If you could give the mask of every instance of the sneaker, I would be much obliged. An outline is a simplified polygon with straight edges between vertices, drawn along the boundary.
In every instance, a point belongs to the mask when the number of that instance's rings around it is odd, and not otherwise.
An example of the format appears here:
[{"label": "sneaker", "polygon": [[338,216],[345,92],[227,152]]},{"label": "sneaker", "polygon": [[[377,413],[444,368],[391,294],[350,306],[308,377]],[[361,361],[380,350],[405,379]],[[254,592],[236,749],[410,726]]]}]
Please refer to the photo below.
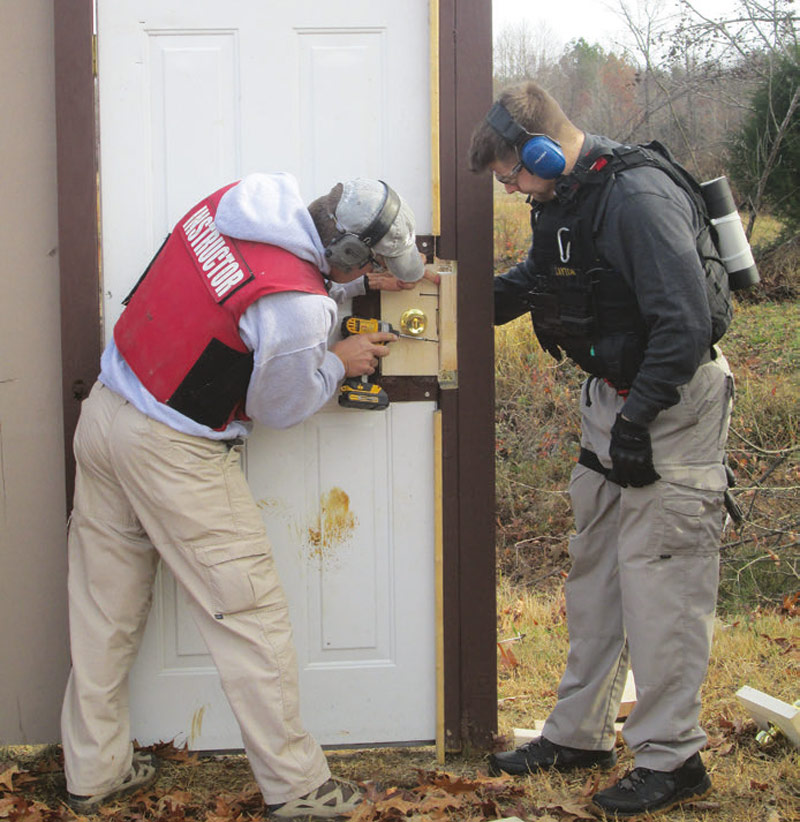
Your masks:
[{"label": "sneaker", "polygon": [[641,814],[665,811],[684,802],[697,800],[707,795],[711,789],[711,782],[699,754],[696,753],[674,771],[660,771],[637,767],[611,787],[595,794],[592,799],[593,809],[600,810],[605,816],[632,817]]},{"label": "sneaker", "polygon": [[302,817],[331,818],[352,812],[362,800],[362,794],[354,783],[336,777],[332,777],[309,794],[280,804],[268,806],[270,811],[274,816],[282,818]]},{"label": "sneaker", "polygon": [[150,785],[154,782],[157,776],[157,767],[155,758],[150,754],[142,752],[134,752],[130,771],[119,784],[102,793],[86,796],[67,793],[67,803],[72,810],[81,813],[93,812],[98,807],[111,801],[133,793]]},{"label": "sneaker", "polygon": [[515,775],[525,775],[536,770],[549,769],[560,771],[596,766],[605,769],[613,767],[618,759],[615,751],[577,749],[556,744],[542,736],[530,741],[513,751],[508,751],[490,755],[488,762],[490,775],[497,776],[503,773]]}]

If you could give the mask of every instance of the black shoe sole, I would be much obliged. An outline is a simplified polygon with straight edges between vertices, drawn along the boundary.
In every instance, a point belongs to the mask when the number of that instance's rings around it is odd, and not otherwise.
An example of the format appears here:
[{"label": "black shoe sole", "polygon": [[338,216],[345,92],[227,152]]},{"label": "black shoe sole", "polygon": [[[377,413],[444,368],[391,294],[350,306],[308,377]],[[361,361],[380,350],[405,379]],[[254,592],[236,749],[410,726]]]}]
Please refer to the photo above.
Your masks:
[{"label": "black shoe sole", "polygon": [[566,763],[562,764],[557,761],[553,763],[527,765],[518,769],[511,769],[498,763],[495,756],[491,755],[488,760],[488,771],[491,776],[500,776],[504,774],[515,776],[525,776],[542,771],[548,771],[567,772],[575,770],[597,768],[608,771],[616,765],[616,758],[585,763]]},{"label": "black shoe sole", "polygon": [[635,820],[642,817],[663,813],[683,804],[701,800],[710,794],[712,790],[712,783],[706,774],[704,781],[696,787],[685,789],[681,795],[670,800],[666,804],[646,809],[628,810],[616,810],[606,809],[592,801],[588,807],[591,812],[604,818],[611,819],[618,819]]}]

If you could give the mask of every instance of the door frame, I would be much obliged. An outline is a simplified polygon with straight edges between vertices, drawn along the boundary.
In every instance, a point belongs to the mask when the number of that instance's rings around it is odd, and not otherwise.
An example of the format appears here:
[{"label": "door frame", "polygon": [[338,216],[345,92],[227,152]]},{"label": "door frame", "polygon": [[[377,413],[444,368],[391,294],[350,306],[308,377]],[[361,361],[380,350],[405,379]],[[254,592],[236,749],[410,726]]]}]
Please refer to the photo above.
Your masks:
[{"label": "door frame", "polygon": [[[440,232],[435,244],[438,258],[458,261],[457,327],[458,385],[438,393],[442,414],[444,705],[445,747],[453,752],[469,746],[488,749],[497,728],[497,682],[494,502],[494,383],[492,190],[490,177],[471,174],[466,167],[467,150],[473,127],[489,108],[492,97],[492,49],[491,0],[430,0],[432,26],[438,26],[438,165],[440,169]],[[97,176],[98,172],[93,17],[93,0],[58,0],[54,6],[59,238],[62,327],[62,377],[67,499],[70,507],[74,486],[74,460],[71,444],[81,405],[99,372],[102,338]]]}]

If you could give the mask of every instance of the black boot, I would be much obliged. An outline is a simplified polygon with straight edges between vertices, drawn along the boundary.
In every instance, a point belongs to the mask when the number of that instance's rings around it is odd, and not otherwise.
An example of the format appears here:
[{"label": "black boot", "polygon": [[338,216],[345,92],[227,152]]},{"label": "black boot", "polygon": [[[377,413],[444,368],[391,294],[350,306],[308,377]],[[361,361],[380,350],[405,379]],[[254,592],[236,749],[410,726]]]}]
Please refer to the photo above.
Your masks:
[{"label": "black boot", "polygon": [[577,749],[556,744],[543,737],[539,737],[523,745],[516,750],[503,752],[491,755],[488,761],[490,774],[497,776],[504,772],[513,775],[524,775],[539,769],[552,769],[560,771],[567,771],[572,769],[596,766],[603,768],[613,768],[617,758],[615,751]]},{"label": "black boot", "polygon": [[631,817],[641,814],[665,811],[681,803],[700,799],[711,791],[711,782],[699,754],[695,754],[674,771],[660,771],[637,767],[611,787],[595,794],[592,799],[593,805],[609,817]]}]

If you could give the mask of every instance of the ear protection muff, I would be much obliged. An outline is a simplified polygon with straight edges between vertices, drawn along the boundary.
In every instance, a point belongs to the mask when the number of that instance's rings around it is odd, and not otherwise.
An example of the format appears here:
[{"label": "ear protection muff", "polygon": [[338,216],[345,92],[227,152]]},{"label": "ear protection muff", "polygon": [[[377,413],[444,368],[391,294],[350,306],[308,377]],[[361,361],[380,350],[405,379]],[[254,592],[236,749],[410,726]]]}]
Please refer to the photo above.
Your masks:
[{"label": "ear protection muff", "polygon": [[401,206],[399,195],[385,182],[381,181],[385,189],[383,200],[379,212],[370,224],[362,231],[357,234],[353,232],[345,232],[334,240],[325,250],[325,255],[331,265],[345,272],[366,265],[372,257],[372,248],[385,236],[398,214]]},{"label": "ear protection muff", "polygon": [[558,142],[546,135],[530,133],[516,121],[500,101],[494,103],[486,117],[487,123],[507,142],[516,147],[523,167],[529,172],[543,179],[554,179],[562,174],[566,164],[564,154]]}]

